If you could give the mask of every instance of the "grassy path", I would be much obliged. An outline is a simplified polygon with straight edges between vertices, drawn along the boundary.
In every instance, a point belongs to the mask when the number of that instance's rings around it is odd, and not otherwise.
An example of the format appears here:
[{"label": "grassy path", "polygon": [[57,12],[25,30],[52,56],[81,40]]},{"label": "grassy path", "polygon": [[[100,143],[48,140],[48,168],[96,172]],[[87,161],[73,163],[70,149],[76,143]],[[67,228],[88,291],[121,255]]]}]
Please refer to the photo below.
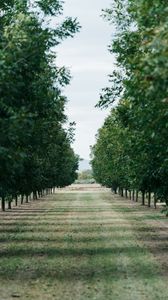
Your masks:
[{"label": "grassy path", "polygon": [[64,300],[84,300],[91,299],[104,300],[108,299],[115,300],[167,300],[168,290],[167,280],[168,276],[167,268],[168,254],[168,225],[167,221],[159,212],[154,214],[151,210],[132,206],[131,202],[123,200],[107,191],[102,190],[96,191],[62,191],[46,199],[29,204],[0,215],[0,300],[19,298],[20,299],[53,300],[57,299]]}]

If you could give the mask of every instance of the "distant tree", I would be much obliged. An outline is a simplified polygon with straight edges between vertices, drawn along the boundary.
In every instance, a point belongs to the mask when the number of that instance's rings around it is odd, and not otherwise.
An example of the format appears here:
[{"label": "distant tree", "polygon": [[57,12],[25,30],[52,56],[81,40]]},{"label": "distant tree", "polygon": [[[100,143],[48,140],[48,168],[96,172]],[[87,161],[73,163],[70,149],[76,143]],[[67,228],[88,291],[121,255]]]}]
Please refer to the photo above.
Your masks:
[{"label": "distant tree", "polygon": [[85,170],[79,173],[78,174],[78,180],[88,180],[93,179],[93,177],[92,170]]}]

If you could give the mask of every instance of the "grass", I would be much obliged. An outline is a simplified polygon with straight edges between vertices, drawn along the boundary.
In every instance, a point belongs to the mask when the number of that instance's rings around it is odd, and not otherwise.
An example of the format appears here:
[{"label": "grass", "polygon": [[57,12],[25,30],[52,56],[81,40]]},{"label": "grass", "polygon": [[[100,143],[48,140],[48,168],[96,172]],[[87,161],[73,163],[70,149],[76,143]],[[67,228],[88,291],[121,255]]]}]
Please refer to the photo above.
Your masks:
[{"label": "grass", "polygon": [[10,300],[15,298],[26,299],[53,300],[57,299],[80,300],[92,299],[103,300],[107,299],[114,300],[147,300],[167,300],[168,289],[167,284],[167,265],[168,257],[167,250],[168,238],[166,218],[158,212],[134,205],[130,202],[114,196],[108,191],[101,190],[96,192],[92,191],[88,192],[72,191],[60,192],[46,199],[31,203],[0,215],[1,220],[0,227],[0,300]]}]

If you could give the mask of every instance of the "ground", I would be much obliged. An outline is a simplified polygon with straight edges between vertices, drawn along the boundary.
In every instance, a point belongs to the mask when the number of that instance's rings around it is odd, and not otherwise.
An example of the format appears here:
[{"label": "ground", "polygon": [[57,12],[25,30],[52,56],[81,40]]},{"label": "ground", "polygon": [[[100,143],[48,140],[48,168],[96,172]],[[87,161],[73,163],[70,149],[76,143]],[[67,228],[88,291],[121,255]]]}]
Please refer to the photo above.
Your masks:
[{"label": "ground", "polygon": [[19,299],[54,300],[58,299],[65,300],[85,300],[90,299],[109,300],[167,300],[168,290],[167,280],[168,272],[168,222],[165,216],[158,211],[144,207],[114,195],[108,190],[93,186],[83,188],[73,188],[62,190],[58,190],[56,194],[43,199],[26,204],[5,213],[0,213],[0,300],[19,298]]}]

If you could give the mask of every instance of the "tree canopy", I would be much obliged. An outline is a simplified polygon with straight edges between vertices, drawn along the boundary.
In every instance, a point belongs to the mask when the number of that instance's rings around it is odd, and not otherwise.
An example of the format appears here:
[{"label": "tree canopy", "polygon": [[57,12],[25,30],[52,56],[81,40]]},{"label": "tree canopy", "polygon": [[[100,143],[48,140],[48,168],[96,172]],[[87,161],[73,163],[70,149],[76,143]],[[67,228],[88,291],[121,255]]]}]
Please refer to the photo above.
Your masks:
[{"label": "tree canopy", "polygon": [[115,35],[109,49],[116,57],[116,70],[109,77],[110,86],[103,89],[99,102],[96,106],[103,108],[112,107],[111,113],[98,133],[97,143],[93,148],[93,169],[96,177],[98,176],[99,182],[140,191],[154,192],[157,198],[168,202],[168,90],[168,13],[168,5],[166,1],[158,0],[154,1],[138,0],[114,0],[110,9],[103,10],[104,17],[115,25]]},{"label": "tree canopy", "polygon": [[64,111],[67,100],[62,93],[63,86],[69,84],[70,78],[69,71],[64,67],[59,67],[56,65],[57,59],[55,48],[64,38],[73,37],[80,27],[76,19],[67,18],[53,28],[50,22],[53,16],[59,16],[62,12],[62,1],[54,0],[23,1],[11,0],[0,2],[0,120],[0,196],[2,199],[2,207],[4,210],[4,201],[10,197],[14,197],[21,194],[28,195],[32,192],[40,191],[47,188],[58,186],[64,186],[72,183],[76,177],[76,170],[78,166],[78,158],[74,153],[71,147],[72,136],[72,130],[64,128],[67,118]]}]

